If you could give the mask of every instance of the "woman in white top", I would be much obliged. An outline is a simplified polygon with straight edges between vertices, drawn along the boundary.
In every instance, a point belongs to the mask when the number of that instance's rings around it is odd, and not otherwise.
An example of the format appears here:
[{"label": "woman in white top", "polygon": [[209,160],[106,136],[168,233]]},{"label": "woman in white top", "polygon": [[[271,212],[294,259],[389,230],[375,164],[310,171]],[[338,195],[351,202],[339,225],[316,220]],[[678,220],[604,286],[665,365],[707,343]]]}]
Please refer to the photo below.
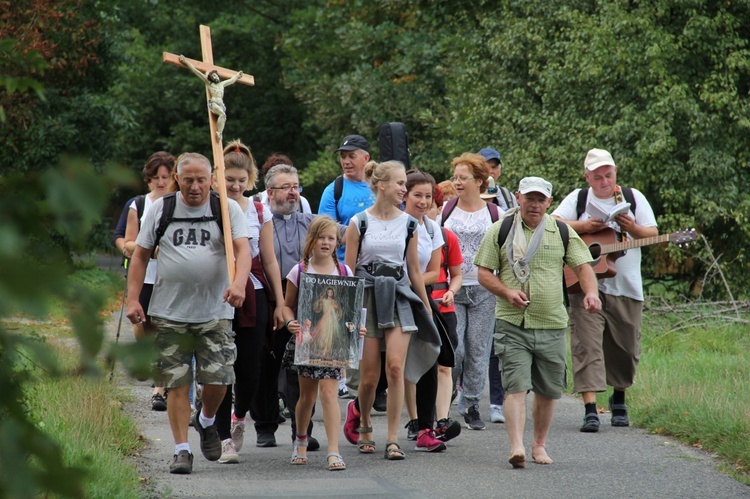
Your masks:
[{"label": "woman in white top", "polygon": [[[403,404],[404,376],[410,376],[415,382],[434,364],[439,348],[439,338],[432,322],[428,299],[419,265],[418,253],[419,235],[415,232],[416,220],[399,209],[406,192],[406,175],[402,164],[393,160],[382,163],[370,162],[365,166],[365,179],[377,196],[373,206],[351,218],[345,237],[347,266],[356,269],[355,274],[365,278],[365,305],[367,316],[363,358],[360,364],[359,409],[360,422],[358,447],[361,453],[372,453],[376,450],[372,435],[371,412],[380,373],[381,343],[385,343],[386,368],[389,390],[387,401],[388,432],[384,456],[390,460],[402,460],[405,456],[398,443],[399,421]],[[363,216],[366,223],[366,232],[360,238],[360,220]],[[418,353],[412,360],[411,349]],[[414,233],[409,239],[410,227]],[[404,274],[405,263],[408,279]]]},{"label": "woman in white top", "polygon": [[[128,214],[125,236],[124,255],[127,258],[131,257],[136,245],[136,241],[142,221],[155,201],[171,191],[174,184],[172,178],[171,171],[175,163],[175,157],[167,152],[159,151],[149,157],[143,169],[143,176],[150,192],[142,197],[136,198],[131,205]],[[146,317],[143,323],[133,325],[135,337],[137,341],[141,340],[146,333],[153,333],[153,328],[147,312],[157,273],[157,260],[152,258],[149,262],[146,271],[144,284],[139,298],[139,302],[145,313]],[[167,407],[165,389],[161,387],[154,387],[151,398],[152,410],[165,411]],[[139,217],[139,203],[142,210]]]},{"label": "woman in white top", "polygon": [[266,424],[270,418],[278,419],[278,414],[272,410],[278,411],[277,390],[273,389],[275,407],[257,394],[268,393],[266,385],[273,382],[275,386],[280,364],[275,367],[275,373],[261,371],[265,355],[269,355],[266,343],[267,331],[283,327],[283,296],[280,272],[273,245],[273,223],[270,209],[245,197],[244,192],[255,185],[258,173],[250,149],[238,140],[229,143],[224,150],[225,174],[228,198],[237,202],[245,214],[250,234],[249,243],[253,260],[246,290],[246,297],[242,307],[236,309],[234,323],[236,354],[234,368],[236,380],[234,387],[234,411],[232,411],[232,388],[228,387],[226,395],[217,413],[216,426],[222,442],[222,454],[219,463],[236,463],[243,441],[246,413],[252,409],[256,426]]},{"label": "woman in white top", "polygon": [[[404,211],[418,220],[418,252],[420,271],[422,273],[425,285],[429,288],[436,282],[439,275],[442,249],[444,242],[440,226],[425,214],[432,207],[435,179],[428,173],[411,169],[407,174],[407,194],[405,198]],[[416,385],[406,381],[405,388],[405,403],[410,420],[407,424],[408,438],[416,440],[416,451],[439,452],[445,450],[445,444],[436,438],[433,429],[437,390],[437,361],[420,379]]]},{"label": "woman in white top", "polygon": [[459,401],[459,411],[464,418],[467,428],[474,430],[482,430],[486,427],[480,416],[478,407],[482,394],[488,370],[489,355],[495,321],[494,317],[495,297],[478,283],[477,268],[473,262],[486,231],[500,215],[497,205],[490,205],[479,195],[488,188],[489,166],[482,155],[465,153],[451,161],[455,171],[452,180],[457,192],[457,202],[451,210],[451,202],[445,205],[439,219],[440,224],[456,234],[464,260],[462,267],[463,285],[454,299],[457,319],[458,344],[455,353],[454,379],[460,378],[461,392],[462,397]]}]

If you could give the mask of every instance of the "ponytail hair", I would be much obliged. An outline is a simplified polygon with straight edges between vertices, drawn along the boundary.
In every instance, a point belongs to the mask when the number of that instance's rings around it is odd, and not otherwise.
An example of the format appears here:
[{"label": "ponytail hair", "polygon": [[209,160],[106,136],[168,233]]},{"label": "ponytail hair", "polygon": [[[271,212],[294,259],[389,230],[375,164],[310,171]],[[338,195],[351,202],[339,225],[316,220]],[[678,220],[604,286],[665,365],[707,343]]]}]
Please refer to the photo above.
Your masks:
[{"label": "ponytail hair", "polygon": [[238,138],[230,142],[223,150],[225,167],[227,169],[231,168],[245,170],[248,174],[248,189],[253,189],[257,183],[258,173],[257,167],[254,159],[248,146],[244,145]]}]

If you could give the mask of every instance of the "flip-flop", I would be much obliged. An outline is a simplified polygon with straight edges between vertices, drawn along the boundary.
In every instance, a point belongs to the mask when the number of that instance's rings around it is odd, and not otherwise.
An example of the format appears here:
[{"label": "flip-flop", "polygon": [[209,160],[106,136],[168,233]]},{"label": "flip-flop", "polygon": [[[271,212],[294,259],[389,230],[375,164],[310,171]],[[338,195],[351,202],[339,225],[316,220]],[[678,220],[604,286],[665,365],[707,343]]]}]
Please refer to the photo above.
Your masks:
[{"label": "flip-flop", "polygon": [[[326,457],[328,464],[327,466],[329,471],[333,471],[344,470],[346,469],[346,465],[343,460],[341,454],[334,452],[330,452]],[[331,457],[336,457],[336,459],[331,462],[327,460]]]}]

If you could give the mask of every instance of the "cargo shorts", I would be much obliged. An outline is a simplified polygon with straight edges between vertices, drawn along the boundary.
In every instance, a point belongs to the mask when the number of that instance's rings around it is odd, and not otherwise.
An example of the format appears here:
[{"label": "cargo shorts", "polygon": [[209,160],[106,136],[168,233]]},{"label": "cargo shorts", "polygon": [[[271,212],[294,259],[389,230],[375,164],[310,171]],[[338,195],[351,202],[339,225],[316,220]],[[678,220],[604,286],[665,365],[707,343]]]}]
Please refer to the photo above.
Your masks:
[{"label": "cargo shorts", "polygon": [[159,352],[159,357],[154,366],[154,385],[171,388],[189,385],[193,380],[193,359],[195,359],[195,378],[200,384],[219,385],[228,385],[236,382],[233,366],[236,359],[236,349],[230,320],[215,320],[203,323],[190,323],[178,322],[152,316],[152,322],[155,328],[155,343]]}]

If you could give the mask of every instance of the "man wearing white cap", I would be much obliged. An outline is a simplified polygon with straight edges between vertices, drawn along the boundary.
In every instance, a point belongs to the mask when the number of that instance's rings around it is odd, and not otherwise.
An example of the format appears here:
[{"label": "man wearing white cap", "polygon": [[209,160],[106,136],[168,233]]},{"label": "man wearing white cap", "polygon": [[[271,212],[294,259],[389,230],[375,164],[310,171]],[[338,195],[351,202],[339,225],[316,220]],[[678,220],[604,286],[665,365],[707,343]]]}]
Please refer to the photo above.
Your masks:
[{"label": "man wearing white cap", "polygon": [[496,350],[503,363],[503,384],[506,392],[505,414],[511,449],[509,461],[514,468],[525,468],[526,458],[523,436],[526,417],[526,396],[528,390],[534,390],[534,436],[531,455],[536,464],[551,464],[552,460],[546,452],[546,441],[552,421],[555,400],[559,399],[565,386],[566,334],[568,317],[564,301],[563,268],[566,263],[576,274],[584,291],[583,306],[593,314],[601,309],[594,271],[588,264],[592,259],[587,247],[574,230],[545,214],[552,201],[552,184],[540,177],[526,177],[520,181],[516,197],[519,207],[508,211],[503,221],[492,225],[483,240],[473,263],[478,267],[479,283],[497,297],[495,312],[496,324],[494,339]]},{"label": "man wearing white cap", "polygon": [[[626,254],[615,261],[616,276],[599,280],[600,297],[604,305],[600,313],[591,316],[582,312],[582,298],[580,294],[570,294],[571,320],[571,345],[575,393],[581,393],[585,407],[584,422],[579,431],[594,433],[599,431],[600,423],[596,403],[596,392],[605,392],[608,385],[615,387],[613,394],[609,399],[612,426],[629,426],[628,411],[625,402],[625,390],[633,384],[639,358],[643,301],[641,270],[641,250],[637,248],[628,250]],[[639,239],[659,235],[653,211],[643,194],[638,191],[617,185],[617,167],[608,151],[601,149],[590,149],[584,161],[585,177],[590,187],[586,189],[576,189],[566,197],[551,216],[564,221],[580,234],[594,233],[609,228],[628,239]],[[607,223],[589,213],[610,213],[620,203],[630,203],[630,208]]]}]

